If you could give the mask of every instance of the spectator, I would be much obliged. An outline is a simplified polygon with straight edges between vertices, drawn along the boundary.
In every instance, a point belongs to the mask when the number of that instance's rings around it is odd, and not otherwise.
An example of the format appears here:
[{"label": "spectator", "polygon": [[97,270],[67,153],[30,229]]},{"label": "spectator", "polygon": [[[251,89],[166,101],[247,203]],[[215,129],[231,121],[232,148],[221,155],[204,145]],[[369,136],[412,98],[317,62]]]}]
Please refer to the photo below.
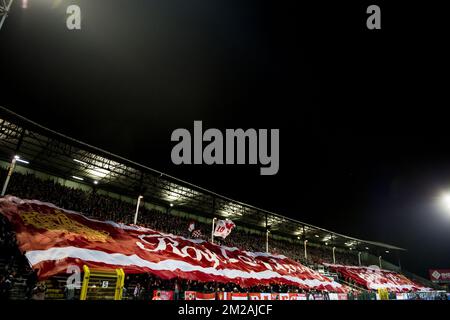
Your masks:
[{"label": "spectator", "polygon": [[47,291],[47,287],[45,284],[45,282],[41,281],[43,282],[39,282],[35,288],[33,290],[32,295],[32,299],[35,300],[43,300],[45,299],[45,295]]},{"label": "spectator", "polygon": [[140,300],[143,294],[143,290],[140,283],[137,283],[137,284],[134,290],[133,295],[134,299],[136,300]]}]

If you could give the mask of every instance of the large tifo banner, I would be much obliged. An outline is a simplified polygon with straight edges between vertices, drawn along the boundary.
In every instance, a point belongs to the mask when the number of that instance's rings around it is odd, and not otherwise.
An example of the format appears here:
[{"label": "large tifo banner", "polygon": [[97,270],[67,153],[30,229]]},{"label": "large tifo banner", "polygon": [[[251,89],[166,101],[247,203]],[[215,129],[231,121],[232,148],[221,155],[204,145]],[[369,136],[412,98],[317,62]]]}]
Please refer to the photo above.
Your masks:
[{"label": "large tifo banner", "polygon": [[325,264],[330,269],[341,274],[345,278],[351,279],[358,284],[370,289],[385,289],[396,292],[409,291],[426,291],[430,289],[420,285],[410,280],[401,274],[391,271],[381,269],[375,266],[369,267],[360,267],[339,265]]},{"label": "large tifo banner", "polygon": [[130,226],[90,219],[78,213],[64,210],[47,203],[31,200],[24,200],[9,196],[0,199],[0,213],[7,217],[16,233],[18,245],[34,269],[38,269],[39,279],[66,272],[68,265],[86,265],[92,268],[123,268],[126,273],[150,273],[165,279],[179,277],[190,280],[228,282],[232,281],[243,286],[274,283],[274,282],[306,288],[339,292],[345,291],[343,286],[284,256],[262,253],[241,251],[236,248],[220,246],[198,239],[189,239],[169,234],[164,234],[150,229],[134,226]]}]

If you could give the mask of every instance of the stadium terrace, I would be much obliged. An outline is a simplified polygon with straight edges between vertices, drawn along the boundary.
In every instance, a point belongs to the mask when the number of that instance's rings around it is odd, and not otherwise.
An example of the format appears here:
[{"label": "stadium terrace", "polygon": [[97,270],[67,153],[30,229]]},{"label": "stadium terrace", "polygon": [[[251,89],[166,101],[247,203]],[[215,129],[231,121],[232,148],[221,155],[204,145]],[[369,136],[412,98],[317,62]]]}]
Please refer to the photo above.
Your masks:
[{"label": "stadium terrace", "polygon": [[[363,240],[339,234],[235,201],[54,132],[0,107],[0,177],[3,181],[9,176],[6,195],[0,199],[0,282],[2,299],[125,299],[148,300],[178,299],[193,300],[240,300],[253,299],[276,300],[421,299],[443,299],[447,297],[440,288],[427,280],[406,272],[387,260],[389,256],[404,250],[392,245]],[[232,220],[236,226],[224,237],[211,237],[211,225],[226,219]],[[49,230],[46,243],[31,241],[32,251],[25,240],[32,236],[39,237],[42,230]],[[57,266],[72,264],[80,271],[72,274]],[[69,256],[78,256],[74,261]],[[41,254],[44,249],[49,255]]]}]

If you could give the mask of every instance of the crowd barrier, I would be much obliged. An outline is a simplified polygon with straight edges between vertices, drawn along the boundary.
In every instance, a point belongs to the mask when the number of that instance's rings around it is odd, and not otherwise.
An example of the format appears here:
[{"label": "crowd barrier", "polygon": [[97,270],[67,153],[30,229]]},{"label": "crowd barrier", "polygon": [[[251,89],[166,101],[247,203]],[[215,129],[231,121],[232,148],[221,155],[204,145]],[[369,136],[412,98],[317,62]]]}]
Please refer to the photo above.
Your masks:
[{"label": "crowd barrier", "polygon": [[[184,300],[347,300],[347,294],[343,293],[329,293],[328,295],[320,294],[312,294],[308,295],[304,293],[238,293],[226,292],[208,293],[204,293],[193,291],[186,291],[184,294]],[[154,290],[154,297],[159,300],[174,300],[174,291],[160,291]]]},{"label": "crowd barrier", "polygon": [[[296,293],[236,293],[228,292],[204,293],[193,291],[186,291],[184,294],[184,300],[349,300],[347,294],[343,293],[314,294]],[[388,297],[383,297],[379,294],[374,294],[373,300],[419,300],[442,300],[442,292],[415,292],[413,293],[397,293]],[[175,296],[173,291],[162,291],[154,290],[154,297],[158,297],[157,300],[173,300]],[[450,300],[450,294],[446,294],[447,299]],[[356,296],[354,300],[359,300]]]}]

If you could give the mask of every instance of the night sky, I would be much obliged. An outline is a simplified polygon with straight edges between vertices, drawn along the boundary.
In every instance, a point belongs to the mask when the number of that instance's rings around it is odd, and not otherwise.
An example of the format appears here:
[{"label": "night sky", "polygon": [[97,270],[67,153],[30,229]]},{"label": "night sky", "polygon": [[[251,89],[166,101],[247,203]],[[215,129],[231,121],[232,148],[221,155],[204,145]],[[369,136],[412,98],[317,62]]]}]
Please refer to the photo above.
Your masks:
[{"label": "night sky", "polygon": [[[16,0],[0,34],[0,104],[49,128],[232,198],[348,235],[405,247],[410,251],[402,256],[402,267],[426,277],[428,268],[450,268],[450,216],[439,207],[437,197],[450,188],[450,134],[448,112],[448,51],[442,27],[445,20],[435,16],[444,12],[437,7],[417,7],[405,1],[397,1],[398,7],[379,1],[382,11],[382,30],[368,31],[365,26],[367,2],[349,4],[317,2],[313,4],[278,1],[225,1],[96,0],[86,1],[28,0],[28,8],[22,9],[22,0]],[[259,166],[234,165],[230,166],[175,166],[170,159],[172,131],[181,127],[193,131],[193,120],[202,120],[204,128],[280,128],[280,170],[276,176],[259,176]],[[77,3],[82,9],[82,30],[68,31],[65,22],[67,5]]]}]

